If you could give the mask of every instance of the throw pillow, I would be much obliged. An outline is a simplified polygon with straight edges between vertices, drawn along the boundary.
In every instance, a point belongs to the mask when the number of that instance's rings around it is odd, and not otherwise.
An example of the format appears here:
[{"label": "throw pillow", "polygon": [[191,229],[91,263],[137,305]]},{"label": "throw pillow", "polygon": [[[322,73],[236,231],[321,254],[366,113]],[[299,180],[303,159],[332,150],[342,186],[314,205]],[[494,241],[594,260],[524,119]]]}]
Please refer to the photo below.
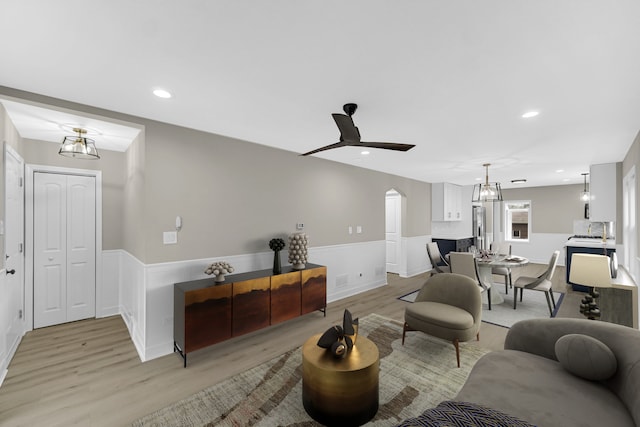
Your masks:
[{"label": "throw pillow", "polygon": [[558,339],[555,344],[555,350],[556,356],[559,362],[564,369],[573,374],[584,379],[596,381],[607,379],[614,375],[617,369],[617,360],[610,348],[600,341],[590,336],[579,334],[568,334]]}]

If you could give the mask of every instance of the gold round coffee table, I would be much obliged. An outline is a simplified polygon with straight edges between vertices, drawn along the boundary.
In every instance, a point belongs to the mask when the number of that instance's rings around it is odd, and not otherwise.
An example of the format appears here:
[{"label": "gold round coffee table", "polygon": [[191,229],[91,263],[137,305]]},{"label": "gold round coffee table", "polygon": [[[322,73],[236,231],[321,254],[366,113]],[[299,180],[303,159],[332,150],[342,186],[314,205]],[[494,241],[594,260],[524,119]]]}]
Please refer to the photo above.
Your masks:
[{"label": "gold round coffee table", "polygon": [[302,352],[303,405],[308,414],[317,421],[326,425],[352,426],[362,425],[374,417],[378,409],[379,352],[377,346],[370,340],[363,336],[358,336],[352,351],[343,359],[335,359],[330,352],[316,345],[321,335],[317,334],[308,339],[303,346]]}]

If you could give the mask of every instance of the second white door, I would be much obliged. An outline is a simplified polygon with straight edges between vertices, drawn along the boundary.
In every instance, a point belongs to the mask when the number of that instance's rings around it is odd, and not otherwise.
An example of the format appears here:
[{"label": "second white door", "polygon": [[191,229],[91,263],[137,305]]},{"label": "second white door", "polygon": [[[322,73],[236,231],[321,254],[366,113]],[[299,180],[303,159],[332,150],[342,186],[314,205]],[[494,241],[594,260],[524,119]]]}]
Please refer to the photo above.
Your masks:
[{"label": "second white door", "polygon": [[386,272],[399,274],[400,270],[401,253],[401,195],[395,191],[389,191],[386,195],[385,225],[386,231]]},{"label": "second white door", "polygon": [[95,177],[36,172],[34,178],[34,328],[38,328],[82,319],[95,317],[96,255],[96,187]]}]

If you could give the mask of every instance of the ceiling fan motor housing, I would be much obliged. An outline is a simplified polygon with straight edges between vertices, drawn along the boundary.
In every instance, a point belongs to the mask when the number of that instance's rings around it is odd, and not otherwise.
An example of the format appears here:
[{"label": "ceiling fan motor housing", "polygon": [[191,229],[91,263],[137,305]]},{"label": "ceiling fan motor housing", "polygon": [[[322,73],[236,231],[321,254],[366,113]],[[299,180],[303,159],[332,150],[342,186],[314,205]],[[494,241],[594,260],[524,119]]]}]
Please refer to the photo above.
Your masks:
[{"label": "ceiling fan motor housing", "polygon": [[352,116],[355,112],[357,109],[357,104],[353,103],[348,103],[343,105],[343,110],[348,116]]}]

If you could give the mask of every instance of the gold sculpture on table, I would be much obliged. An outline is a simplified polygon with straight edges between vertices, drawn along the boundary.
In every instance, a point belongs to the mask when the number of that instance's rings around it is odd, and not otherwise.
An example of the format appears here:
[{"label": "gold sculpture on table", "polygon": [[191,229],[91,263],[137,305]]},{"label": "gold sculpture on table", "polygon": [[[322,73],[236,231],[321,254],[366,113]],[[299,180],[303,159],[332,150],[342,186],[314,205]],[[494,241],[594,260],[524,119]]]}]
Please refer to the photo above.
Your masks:
[{"label": "gold sculpture on table", "polygon": [[337,358],[344,358],[352,349],[357,337],[358,323],[358,319],[352,319],[352,315],[346,308],[343,315],[343,326],[336,325],[328,329],[319,339],[317,345],[328,350]]}]

